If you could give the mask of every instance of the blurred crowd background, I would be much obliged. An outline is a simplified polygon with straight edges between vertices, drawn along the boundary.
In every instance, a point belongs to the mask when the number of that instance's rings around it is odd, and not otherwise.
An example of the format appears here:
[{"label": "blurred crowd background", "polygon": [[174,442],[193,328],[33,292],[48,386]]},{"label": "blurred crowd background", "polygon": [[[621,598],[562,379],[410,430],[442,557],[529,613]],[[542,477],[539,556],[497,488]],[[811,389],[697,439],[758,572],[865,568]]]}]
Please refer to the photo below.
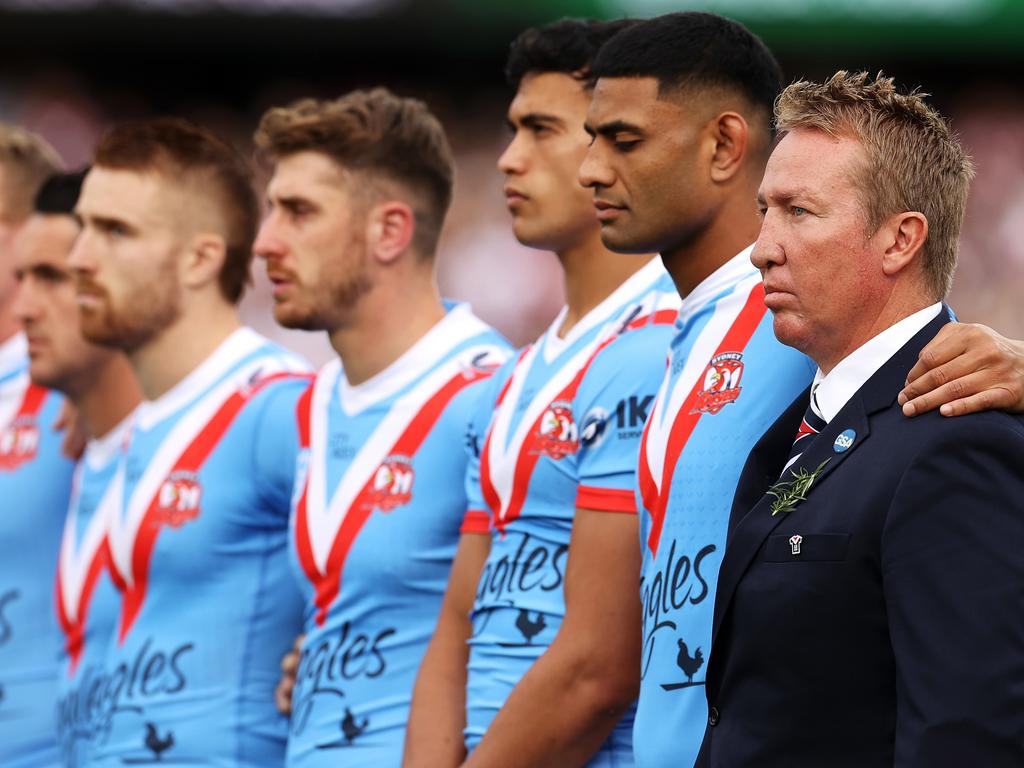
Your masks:
[{"label": "blurred crowd background", "polygon": [[[446,297],[470,301],[477,312],[519,345],[541,332],[561,304],[560,273],[553,255],[522,248],[512,237],[495,162],[508,139],[503,114],[510,95],[501,71],[509,42],[521,29],[565,16],[648,16],[675,10],[708,10],[740,19],[768,43],[790,77],[823,78],[838,68],[883,70],[905,86],[920,86],[952,121],[978,166],[962,240],[960,268],[950,301],[962,319],[988,323],[1009,336],[1024,335],[1024,0],[660,0],[0,0],[0,119],[19,123],[46,136],[73,169],[88,162],[95,139],[112,123],[129,118],[171,113],[185,116],[222,132],[251,154],[250,135],[264,109],[306,96],[333,97],[353,88],[383,84],[402,94],[423,97],[444,121],[458,159],[456,195],[439,256],[439,278]],[[247,322],[321,363],[331,353],[322,335],[280,331],[272,322],[268,285],[257,262],[254,285],[242,308]]]}]

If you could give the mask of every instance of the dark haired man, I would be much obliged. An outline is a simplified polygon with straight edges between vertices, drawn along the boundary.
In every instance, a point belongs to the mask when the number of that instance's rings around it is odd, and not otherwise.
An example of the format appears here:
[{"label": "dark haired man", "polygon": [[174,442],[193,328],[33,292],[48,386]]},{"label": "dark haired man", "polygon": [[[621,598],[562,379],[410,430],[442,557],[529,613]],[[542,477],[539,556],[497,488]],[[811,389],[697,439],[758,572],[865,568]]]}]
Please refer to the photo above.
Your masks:
[{"label": "dark haired man", "polygon": [[130,364],[122,353],[90,344],[82,338],[79,327],[74,284],[67,260],[80,228],[72,214],[85,173],[55,175],[47,179],[36,198],[35,212],[21,229],[16,241],[16,272],[20,287],[13,307],[29,341],[29,372],[34,384],[60,391],[75,408],[77,424],[88,442],[75,472],[56,572],[56,613],[64,636],[57,681],[58,732],[61,762],[66,766],[83,765],[92,740],[100,734],[91,717],[90,697],[102,679],[100,673],[108,644],[115,627],[120,601],[108,571],[107,525],[114,495],[110,491],[129,424],[128,417],[141,398]]},{"label": "dark haired man", "polygon": [[619,251],[658,250],[683,299],[678,333],[671,346],[668,372],[645,429],[638,478],[642,531],[643,669],[635,732],[635,748],[638,765],[689,764],[695,757],[709,716],[703,690],[717,578],[726,541],[728,516],[739,475],[750,448],[790,401],[809,383],[815,367],[808,359],[777,343],[765,308],[760,274],[749,264],[750,250],[762,224],[753,202],[773,140],[772,107],[781,86],[781,70],[764,44],[738,23],[709,13],[676,13],[636,24],[604,47],[594,64],[595,89],[586,124],[595,141],[581,169],[581,181],[592,189],[605,243]]},{"label": "dark haired man", "polygon": [[545,334],[495,376],[474,428],[469,489],[471,508],[486,515],[492,530],[464,536],[439,625],[418,680],[405,765],[458,766],[469,749],[468,766],[622,766],[632,764],[631,725],[639,658],[639,605],[634,590],[618,590],[619,582],[635,583],[637,523],[632,491],[640,429],[663,369],[663,357],[679,301],[658,260],[614,254],[603,246],[587,192],[576,179],[587,141],[582,125],[590,95],[585,78],[597,48],[629,23],[565,21],[523,33],[512,45],[506,73],[516,93],[507,113],[514,137],[497,164],[506,177],[507,200],[517,238],[526,245],[555,251],[566,274],[567,304]]},{"label": "dark haired man", "polygon": [[294,570],[304,597],[304,625],[294,682],[282,683],[290,695],[291,721],[286,762],[289,766],[373,768],[400,764],[415,675],[435,625],[461,530],[486,530],[486,521],[466,513],[464,433],[483,383],[508,356],[508,345],[465,306],[441,301],[435,279],[435,249],[451,197],[453,162],[442,126],[421,102],[377,89],[353,92],[332,101],[305,101],[265,113],[256,132],[256,143],[274,165],[267,193],[270,207],[254,246],[274,285],[274,316],[283,326],[326,331],[338,357],[325,365],[298,404],[301,441],[290,543]]},{"label": "dark haired man", "polygon": [[60,396],[32,383],[29,373],[29,345],[16,317],[15,240],[32,214],[34,196],[45,179],[59,169],[60,162],[54,151],[39,137],[13,125],[0,123],[0,497],[4,513],[0,516],[0,765],[24,768],[54,764],[57,760],[54,699],[56,692],[56,660],[61,636],[52,612],[52,579],[59,547],[61,524],[67,506],[73,463],[61,454],[61,435],[54,426],[63,402]]},{"label": "dark haired man", "polygon": [[239,323],[234,308],[247,279],[258,208],[244,163],[226,143],[187,121],[164,118],[119,126],[101,140],[75,210],[83,226],[69,259],[75,278],[82,331],[88,340],[125,351],[146,399],[135,412],[123,460],[114,484],[115,501],[108,532],[113,576],[122,592],[118,625],[105,657],[101,679],[87,698],[102,738],[94,740],[87,765],[118,765],[145,760],[276,767],[284,756],[286,723],[272,705],[277,662],[299,630],[301,603],[287,573],[287,521],[298,443],[293,413],[306,380],[292,374],[302,363]]}]

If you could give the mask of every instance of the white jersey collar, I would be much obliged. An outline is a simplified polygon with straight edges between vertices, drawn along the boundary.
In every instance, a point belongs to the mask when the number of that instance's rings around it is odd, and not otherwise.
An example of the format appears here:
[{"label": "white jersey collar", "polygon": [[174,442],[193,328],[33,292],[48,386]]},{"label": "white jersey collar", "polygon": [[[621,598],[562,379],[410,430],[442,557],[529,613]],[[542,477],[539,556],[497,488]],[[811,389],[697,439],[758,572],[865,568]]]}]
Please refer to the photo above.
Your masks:
[{"label": "white jersey collar", "polygon": [[242,360],[267,342],[264,338],[251,329],[243,327],[233,332],[201,363],[163,395],[154,400],[141,403],[135,412],[136,422],[140,428],[147,430],[177,412],[219,380]]},{"label": "white jersey collar", "polygon": [[345,376],[342,364],[336,359],[327,364],[321,371],[321,375],[329,375],[331,370],[341,367],[338,377],[338,388],[341,405],[345,413],[351,416],[363,411],[370,406],[391,397],[421,376],[457,345],[490,329],[487,325],[473,314],[468,303],[459,303],[454,306],[425,334],[385,369],[358,385],[351,385]]},{"label": "white jersey collar", "polygon": [[702,281],[682,299],[682,305],[679,312],[679,322],[683,323],[695,314],[723,291],[755,273],[756,270],[750,260],[753,243],[719,267]]},{"label": "white jersey collar", "polygon": [[24,367],[28,358],[27,340],[23,333],[19,332],[0,344],[0,377]]},{"label": "white jersey collar", "polygon": [[569,309],[564,305],[541,339],[544,362],[550,363],[565,349],[570,346],[592,329],[609,321],[614,313],[633,297],[638,295],[648,289],[667,274],[660,257],[653,257],[646,265],[628,278],[608,296],[579,320],[563,338],[557,334]]},{"label": "white jersey collar", "polygon": [[907,317],[886,329],[862,345],[842,360],[826,376],[819,367],[812,386],[815,401],[825,422],[830,422],[861,387],[900,349],[942,311],[942,303],[935,303]]},{"label": "white jersey collar", "polygon": [[133,422],[134,410],[104,435],[92,439],[87,442],[83,456],[83,461],[90,470],[99,471],[109,463],[124,445]]}]

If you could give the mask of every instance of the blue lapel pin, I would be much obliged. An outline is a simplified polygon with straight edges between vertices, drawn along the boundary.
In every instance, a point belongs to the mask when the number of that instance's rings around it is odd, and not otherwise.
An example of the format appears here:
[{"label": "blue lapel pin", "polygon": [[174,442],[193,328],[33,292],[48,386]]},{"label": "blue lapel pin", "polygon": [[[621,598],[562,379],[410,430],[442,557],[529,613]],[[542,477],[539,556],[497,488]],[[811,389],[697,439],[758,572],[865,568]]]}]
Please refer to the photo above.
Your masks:
[{"label": "blue lapel pin", "polygon": [[849,449],[853,444],[856,438],[856,432],[852,429],[845,429],[836,439],[833,446],[834,453],[840,454]]}]

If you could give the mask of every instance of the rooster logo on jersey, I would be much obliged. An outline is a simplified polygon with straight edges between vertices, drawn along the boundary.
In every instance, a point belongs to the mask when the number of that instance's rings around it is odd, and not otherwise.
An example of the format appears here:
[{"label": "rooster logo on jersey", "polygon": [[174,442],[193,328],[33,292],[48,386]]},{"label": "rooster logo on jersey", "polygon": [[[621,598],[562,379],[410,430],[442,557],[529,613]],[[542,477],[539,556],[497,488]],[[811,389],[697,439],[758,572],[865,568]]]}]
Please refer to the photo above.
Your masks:
[{"label": "rooster logo on jersey", "polygon": [[172,472],[160,487],[157,505],[157,514],[162,523],[177,529],[200,515],[200,503],[202,495],[202,489],[197,476],[194,472]]},{"label": "rooster logo on jersey", "polygon": [[0,432],[0,470],[14,471],[22,464],[35,459],[40,440],[40,434],[34,417],[21,417],[15,420]]},{"label": "rooster logo on jersey", "polygon": [[571,403],[564,401],[554,401],[541,416],[538,432],[536,434],[538,450],[556,461],[576,452],[579,447],[579,431],[573,416]]},{"label": "rooster logo on jersey", "polygon": [[692,413],[705,413],[716,414],[728,404],[737,400],[741,392],[740,382],[744,368],[741,353],[727,352],[713,357],[705,371],[702,388],[697,394],[697,401]]},{"label": "rooster logo on jersey", "polygon": [[411,501],[415,475],[410,458],[403,456],[390,456],[379,467],[373,477],[369,500],[370,505],[384,512],[388,512]]}]

